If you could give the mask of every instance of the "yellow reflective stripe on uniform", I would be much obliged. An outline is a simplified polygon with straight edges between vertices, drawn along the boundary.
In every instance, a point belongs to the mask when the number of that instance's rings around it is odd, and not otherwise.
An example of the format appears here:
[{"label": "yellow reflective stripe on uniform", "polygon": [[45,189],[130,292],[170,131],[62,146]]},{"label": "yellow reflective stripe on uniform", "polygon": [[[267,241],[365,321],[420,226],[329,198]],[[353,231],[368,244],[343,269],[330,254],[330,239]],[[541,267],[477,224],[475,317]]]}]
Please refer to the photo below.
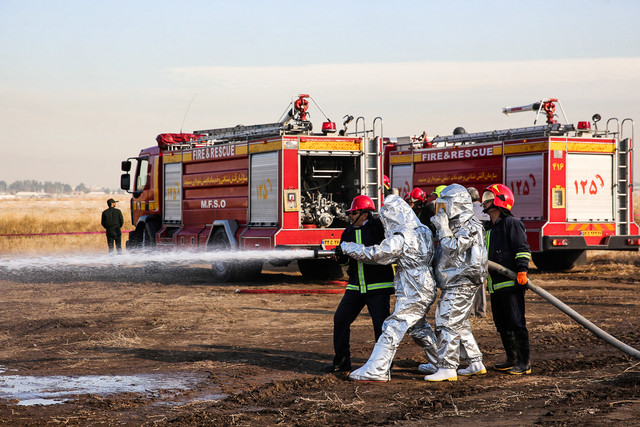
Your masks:
[{"label": "yellow reflective stripe on uniform", "polygon": [[496,284],[493,284],[493,289],[496,290],[501,289],[506,287],[515,286],[515,282],[512,280],[508,281],[507,281]]},{"label": "yellow reflective stripe on uniform", "polygon": [[393,282],[384,282],[382,283],[370,284],[368,287],[369,290],[380,289],[389,288],[393,287]]},{"label": "yellow reflective stripe on uniform", "polygon": [[490,294],[497,290],[499,290],[508,287],[515,286],[515,281],[512,280],[498,283],[497,284],[493,284],[491,280],[491,277],[489,275],[487,285],[487,290]]},{"label": "yellow reflective stripe on uniform", "polygon": [[[485,247],[486,245],[487,254],[489,253],[490,239],[491,230],[487,230],[485,234]],[[487,284],[486,288],[489,293],[493,293],[492,282],[491,275],[487,273]]]},{"label": "yellow reflective stripe on uniform", "polygon": [[[393,282],[385,282],[381,283],[371,284],[367,286],[368,290],[381,289],[389,288],[393,288]],[[352,284],[348,284],[346,288],[348,290],[360,291],[360,290],[359,286]]]},{"label": "yellow reflective stripe on uniform", "polygon": [[[363,262],[359,261],[357,261],[358,271],[358,275],[360,287],[360,292],[362,293],[366,293],[367,289],[364,274],[364,266]],[[357,229],[356,232],[356,243],[362,244],[361,229]]]},{"label": "yellow reflective stripe on uniform", "polygon": [[531,259],[531,253],[527,252],[518,252],[520,253],[516,253],[515,258],[524,258]]}]

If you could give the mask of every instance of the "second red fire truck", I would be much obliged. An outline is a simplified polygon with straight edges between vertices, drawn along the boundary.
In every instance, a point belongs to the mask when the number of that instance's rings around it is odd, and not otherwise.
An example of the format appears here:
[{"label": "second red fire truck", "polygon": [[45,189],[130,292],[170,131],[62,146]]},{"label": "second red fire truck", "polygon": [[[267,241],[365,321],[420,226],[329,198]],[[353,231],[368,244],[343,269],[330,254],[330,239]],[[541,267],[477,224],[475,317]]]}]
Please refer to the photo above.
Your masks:
[{"label": "second red fire truck", "polygon": [[546,116],[546,124],[527,127],[472,133],[466,133],[463,128],[456,128],[453,135],[433,138],[399,138],[397,144],[386,148],[386,172],[390,177],[392,185],[404,196],[417,187],[429,194],[438,186],[454,183],[475,187],[481,193],[489,184],[502,183],[510,187],[516,198],[513,214],[525,223],[534,263],[541,270],[564,270],[585,260],[585,250],[637,250],[640,246],[639,228],[633,221],[632,153],[633,135],[633,120],[610,118],[602,129],[598,129],[599,114],[594,115],[591,121],[581,121],[575,125],[556,121],[556,105],[560,105],[556,99],[546,99],[526,106],[503,109],[506,114],[524,111],[533,111]]}]

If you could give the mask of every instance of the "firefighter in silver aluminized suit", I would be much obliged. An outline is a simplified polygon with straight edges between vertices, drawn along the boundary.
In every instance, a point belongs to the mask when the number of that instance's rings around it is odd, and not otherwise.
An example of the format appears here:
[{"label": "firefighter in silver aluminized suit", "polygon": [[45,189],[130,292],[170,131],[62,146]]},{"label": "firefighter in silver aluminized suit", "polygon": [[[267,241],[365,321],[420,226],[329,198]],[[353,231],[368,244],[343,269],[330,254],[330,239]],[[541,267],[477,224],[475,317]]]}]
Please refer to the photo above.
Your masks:
[{"label": "firefighter in silver aluminized suit", "polygon": [[[476,291],[484,282],[488,272],[488,262],[486,248],[484,242],[484,228],[474,215],[472,200],[464,186],[452,184],[442,190],[436,202],[436,213],[431,220],[436,227],[438,243],[434,261],[434,270],[437,286],[442,290],[435,319],[438,334],[437,349],[438,359],[436,372],[424,378],[428,381],[456,381],[458,375],[477,375],[486,374],[486,370],[482,362],[482,356],[471,330],[469,316]],[[456,371],[461,358],[469,364],[467,368]]]},{"label": "firefighter in silver aluminized suit", "polygon": [[435,282],[432,267],[434,248],[432,234],[426,225],[421,224],[410,206],[397,195],[389,195],[384,200],[379,214],[385,229],[385,238],[380,244],[368,247],[352,242],[342,242],[341,247],[343,253],[359,261],[387,264],[397,263],[397,267],[394,282],[396,301],[394,312],[386,319],[382,327],[383,331],[377,342],[367,363],[350,374],[350,379],[358,381],[389,381],[391,364],[398,346],[407,331],[425,350],[429,360],[435,360],[435,336],[425,317],[436,296]]}]

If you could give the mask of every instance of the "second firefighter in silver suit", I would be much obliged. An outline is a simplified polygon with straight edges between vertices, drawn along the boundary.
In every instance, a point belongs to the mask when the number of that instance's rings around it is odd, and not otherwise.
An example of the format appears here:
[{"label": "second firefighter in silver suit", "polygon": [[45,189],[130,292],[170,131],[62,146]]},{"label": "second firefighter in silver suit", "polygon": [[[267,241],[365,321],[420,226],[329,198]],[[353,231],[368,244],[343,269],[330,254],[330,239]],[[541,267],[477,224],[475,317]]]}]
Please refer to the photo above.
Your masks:
[{"label": "second firefighter in silver suit", "polygon": [[[471,331],[469,316],[475,294],[487,277],[487,254],[484,242],[484,229],[479,220],[475,218],[471,198],[465,188],[457,184],[452,184],[442,190],[440,196],[436,201],[436,215],[430,220],[435,224],[438,243],[434,261],[434,270],[437,286],[442,290],[435,319],[438,334],[437,347],[437,372],[425,377],[426,381],[455,381],[458,375],[475,375],[487,373],[482,361],[482,354]],[[468,367],[457,371],[461,359],[468,363]]]},{"label": "second firefighter in silver suit", "polygon": [[428,227],[420,223],[410,206],[397,195],[389,195],[384,200],[380,213],[380,217],[385,229],[385,239],[378,245],[366,247],[364,245],[351,242],[342,242],[341,247],[343,253],[359,261],[397,265],[394,281],[396,300],[394,312],[384,321],[382,334],[377,341],[371,355],[366,364],[351,373],[350,378],[357,381],[390,381],[390,369],[397,347],[407,332],[424,348],[429,360],[435,360],[435,334],[424,318],[436,297],[436,291],[432,268],[434,249],[432,234]]}]

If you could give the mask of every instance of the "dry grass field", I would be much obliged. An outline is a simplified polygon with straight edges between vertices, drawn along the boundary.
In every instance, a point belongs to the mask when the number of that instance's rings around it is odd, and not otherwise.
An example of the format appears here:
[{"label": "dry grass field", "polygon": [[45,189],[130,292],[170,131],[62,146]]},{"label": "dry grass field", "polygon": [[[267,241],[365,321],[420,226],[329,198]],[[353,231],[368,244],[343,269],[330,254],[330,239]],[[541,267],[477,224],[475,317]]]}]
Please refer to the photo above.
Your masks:
[{"label": "dry grass field", "polygon": [[[98,195],[72,196],[54,198],[0,199],[0,234],[66,233],[83,232],[104,232],[100,222],[102,211],[107,208],[106,201],[111,195]],[[79,251],[83,252],[104,251],[106,247],[106,239],[103,233],[98,234],[45,236],[6,237],[0,235],[0,253],[25,253],[30,254],[60,252],[72,252]],[[115,200],[120,200],[119,206],[124,216],[124,224],[123,231],[131,228],[130,213],[128,206],[129,195],[122,195]],[[122,236],[125,241],[127,236]]]},{"label": "dry grass field", "polygon": [[[106,207],[106,200],[112,196],[104,195],[71,196],[56,198],[0,199],[0,234],[63,233],[104,231],[100,224],[101,213]],[[0,253],[25,253],[29,254],[67,252],[102,252],[106,247],[106,240],[103,234],[6,237],[0,235]],[[120,200],[119,206],[124,216],[124,230],[132,229],[128,205],[129,195],[121,195],[115,198]],[[640,224],[640,190],[634,193],[634,218],[636,223]],[[610,257],[621,258],[632,257],[636,254],[615,253],[609,254],[603,252],[596,255],[600,257]],[[123,235],[123,244],[127,237]]]}]

